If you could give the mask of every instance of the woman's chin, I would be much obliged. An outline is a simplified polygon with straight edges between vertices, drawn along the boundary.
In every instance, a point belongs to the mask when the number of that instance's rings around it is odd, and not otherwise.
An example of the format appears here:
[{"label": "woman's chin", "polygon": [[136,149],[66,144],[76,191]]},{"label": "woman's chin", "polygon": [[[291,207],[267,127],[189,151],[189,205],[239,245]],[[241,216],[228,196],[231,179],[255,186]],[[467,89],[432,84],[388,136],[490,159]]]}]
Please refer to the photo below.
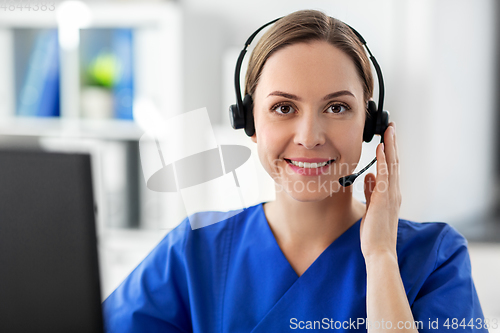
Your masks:
[{"label": "woman's chin", "polygon": [[283,184],[277,184],[276,188],[276,192],[279,193],[280,192],[285,193],[294,199],[300,202],[314,202],[321,201],[329,197],[331,197],[340,192],[348,192],[340,185],[338,181],[326,181],[322,182],[314,181],[310,181],[307,183],[300,181],[295,181],[293,182],[286,182]]},{"label": "woman's chin", "polygon": [[317,192],[299,191],[295,191],[291,190],[293,191],[285,191],[290,197],[297,201],[302,202],[318,202],[324,200],[324,199],[329,197],[329,193],[327,192]]}]

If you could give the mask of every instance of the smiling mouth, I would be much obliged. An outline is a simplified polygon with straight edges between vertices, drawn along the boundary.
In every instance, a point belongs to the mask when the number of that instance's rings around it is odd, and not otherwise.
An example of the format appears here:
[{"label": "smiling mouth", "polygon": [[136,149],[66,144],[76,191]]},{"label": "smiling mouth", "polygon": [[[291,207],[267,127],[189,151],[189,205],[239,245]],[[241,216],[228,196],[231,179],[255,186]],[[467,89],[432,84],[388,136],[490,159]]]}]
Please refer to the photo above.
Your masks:
[{"label": "smiling mouth", "polygon": [[334,159],[332,159],[326,162],[314,163],[302,162],[294,161],[285,158],[284,160],[288,163],[297,167],[308,169],[319,168],[326,166],[330,164],[336,160]]}]

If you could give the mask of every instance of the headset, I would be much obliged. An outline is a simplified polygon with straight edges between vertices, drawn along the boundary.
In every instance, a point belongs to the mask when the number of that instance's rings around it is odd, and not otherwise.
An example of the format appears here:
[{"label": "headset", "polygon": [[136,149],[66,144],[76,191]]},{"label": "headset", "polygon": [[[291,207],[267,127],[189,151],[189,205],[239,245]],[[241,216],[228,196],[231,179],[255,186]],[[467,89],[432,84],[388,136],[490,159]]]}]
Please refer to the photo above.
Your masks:
[{"label": "headset", "polygon": [[[256,30],[247,40],[237,60],[235,71],[234,80],[236,96],[236,104],[229,106],[229,113],[231,125],[234,129],[239,129],[244,128],[247,135],[251,136],[255,133],[255,129],[253,111],[253,101],[251,95],[247,94],[242,100],[240,85],[240,78],[241,66],[248,47],[259,32],[268,26],[276,22],[282,18],[282,16],[265,24]],[[383,135],[388,126],[389,120],[389,112],[383,109],[384,97],[385,93],[384,82],[381,69],[377,61],[369,49],[365,40],[355,29],[346,24],[356,36],[362,45],[364,46],[375,69],[379,86],[378,108],[374,101],[370,100],[367,105],[368,114],[365,121],[363,136],[363,142],[370,142],[375,134],[382,136],[380,142],[383,143]],[[355,179],[376,162],[376,156],[368,165],[357,173],[346,176],[339,179],[339,183],[345,187],[352,185]]]}]

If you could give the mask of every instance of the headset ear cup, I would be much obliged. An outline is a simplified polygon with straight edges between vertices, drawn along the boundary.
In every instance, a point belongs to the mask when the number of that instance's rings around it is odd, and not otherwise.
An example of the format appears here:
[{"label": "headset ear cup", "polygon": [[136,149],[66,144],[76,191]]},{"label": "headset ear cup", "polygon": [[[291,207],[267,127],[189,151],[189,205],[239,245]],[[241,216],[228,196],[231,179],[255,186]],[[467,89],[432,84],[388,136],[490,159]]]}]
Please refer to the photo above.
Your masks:
[{"label": "headset ear cup", "polygon": [[252,136],[255,132],[254,118],[253,113],[253,100],[251,96],[252,95],[246,94],[243,101],[245,120],[245,132],[248,136]]},{"label": "headset ear cup", "polygon": [[236,104],[234,104],[229,107],[229,116],[231,125],[233,129],[237,129],[244,128],[245,126],[245,121],[244,116],[240,116],[240,113],[238,112],[238,108]]},{"label": "headset ear cup", "polygon": [[389,112],[385,110],[383,110],[381,115],[380,124],[376,129],[375,134],[384,135],[385,132],[388,127],[389,121]]},{"label": "headset ear cup", "polygon": [[377,112],[377,107],[375,102],[373,101],[369,101],[367,107],[368,113],[366,117],[363,135],[363,141],[366,142],[370,142],[376,132]]}]

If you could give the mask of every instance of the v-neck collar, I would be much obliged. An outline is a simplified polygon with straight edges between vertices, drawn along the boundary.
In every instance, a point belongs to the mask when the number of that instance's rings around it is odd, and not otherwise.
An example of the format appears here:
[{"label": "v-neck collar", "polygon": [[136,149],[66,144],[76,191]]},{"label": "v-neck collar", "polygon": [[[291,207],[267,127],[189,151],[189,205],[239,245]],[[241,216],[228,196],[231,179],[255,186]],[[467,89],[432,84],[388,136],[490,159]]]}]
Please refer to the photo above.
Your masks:
[{"label": "v-neck collar", "polygon": [[328,255],[333,249],[349,245],[353,246],[352,242],[352,238],[353,234],[357,232],[358,237],[353,239],[357,239],[357,246],[359,247],[360,242],[359,239],[359,232],[360,224],[362,217],[358,220],[331,243],[327,247],[300,276],[296,272],[284,254],[276,239],[274,234],[271,229],[263,208],[263,205],[267,202],[261,202],[258,208],[259,214],[261,214],[261,218],[259,220],[264,222],[265,226],[264,227],[265,231],[272,240],[274,245],[282,260],[289,266],[291,271],[295,274],[297,280],[303,277],[303,276],[316,269],[315,267],[319,265]]}]

